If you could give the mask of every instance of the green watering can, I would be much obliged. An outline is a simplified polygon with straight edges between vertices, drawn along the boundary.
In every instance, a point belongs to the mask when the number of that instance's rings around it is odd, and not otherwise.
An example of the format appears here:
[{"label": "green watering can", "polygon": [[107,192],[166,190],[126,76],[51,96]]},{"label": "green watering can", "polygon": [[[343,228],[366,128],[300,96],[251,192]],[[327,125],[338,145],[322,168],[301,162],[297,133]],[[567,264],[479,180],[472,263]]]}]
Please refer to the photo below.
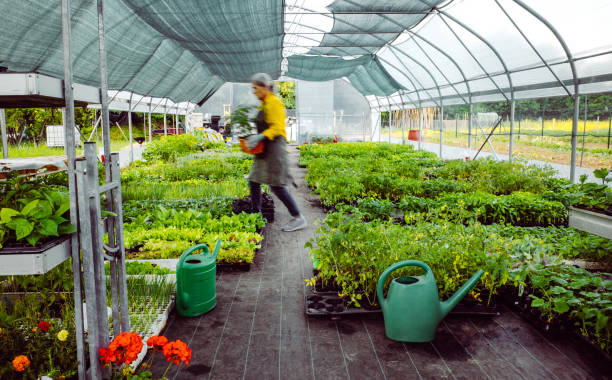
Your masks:
[{"label": "green watering can", "polygon": [[[176,268],[177,288],[176,301],[178,313],[182,316],[190,317],[202,315],[213,309],[216,305],[216,261],[221,241],[217,241],[214,251],[211,256],[207,244],[199,244],[190,248],[183,253],[180,258]],[[191,255],[193,252],[203,250],[203,254]]]},{"label": "green watering can", "polygon": [[[440,302],[438,296],[438,291],[435,279],[431,270],[427,264],[416,260],[408,260],[393,264],[384,271],[378,280],[377,289],[377,296],[383,312],[386,335],[389,339],[405,342],[428,342],[434,339],[436,328],[439,323],[458,303],[478,281],[484,272],[480,270],[475,274],[450,298],[446,301]],[[396,278],[391,281],[387,297],[383,297],[383,286],[387,277],[394,271],[407,266],[415,266],[424,269],[425,274],[421,276],[404,276]]]}]

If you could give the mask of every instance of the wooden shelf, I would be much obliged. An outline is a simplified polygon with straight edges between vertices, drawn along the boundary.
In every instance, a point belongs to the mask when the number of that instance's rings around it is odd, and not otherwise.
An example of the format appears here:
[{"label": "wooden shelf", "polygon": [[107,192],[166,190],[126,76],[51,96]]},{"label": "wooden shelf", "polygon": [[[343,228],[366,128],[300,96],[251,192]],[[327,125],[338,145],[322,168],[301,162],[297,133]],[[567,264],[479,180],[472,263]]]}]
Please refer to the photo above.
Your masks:
[{"label": "wooden shelf", "polygon": [[66,260],[71,256],[71,241],[70,236],[65,236],[48,245],[47,249],[42,249],[37,252],[25,250],[21,253],[16,250],[11,250],[5,254],[6,249],[0,250],[0,275],[32,275],[43,274],[49,271]]}]

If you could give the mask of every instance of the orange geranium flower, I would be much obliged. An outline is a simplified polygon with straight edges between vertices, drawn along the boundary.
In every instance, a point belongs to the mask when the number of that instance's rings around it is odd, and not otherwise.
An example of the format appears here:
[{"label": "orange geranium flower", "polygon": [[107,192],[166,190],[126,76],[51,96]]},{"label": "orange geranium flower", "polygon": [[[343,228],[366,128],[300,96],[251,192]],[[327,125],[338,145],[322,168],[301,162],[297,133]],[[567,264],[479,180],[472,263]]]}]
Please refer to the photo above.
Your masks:
[{"label": "orange geranium flower", "polygon": [[143,347],[142,338],[135,332],[122,332],[112,340],[108,348],[100,348],[99,355],[100,360],[105,366],[111,363],[123,364],[121,363],[129,364],[136,360]]},{"label": "orange geranium flower", "polygon": [[30,360],[24,355],[20,355],[16,357],[15,357],[13,361],[12,362],[13,368],[18,372],[22,372],[26,370],[30,365]]},{"label": "orange geranium flower", "polygon": [[153,347],[156,351],[162,351],[164,345],[168,344],[168,339],[164,336],[152,336],[147,340],[147,344],[149,347]]},{"label": "orange geranium flower", "polygon": [[162,351],[166,358],[166,361],[173,361],[176,365],[180,365],[181,361],[188,365],[192,355],[192,350],[183,342],[179,340],[174,341],[164,345]]}]

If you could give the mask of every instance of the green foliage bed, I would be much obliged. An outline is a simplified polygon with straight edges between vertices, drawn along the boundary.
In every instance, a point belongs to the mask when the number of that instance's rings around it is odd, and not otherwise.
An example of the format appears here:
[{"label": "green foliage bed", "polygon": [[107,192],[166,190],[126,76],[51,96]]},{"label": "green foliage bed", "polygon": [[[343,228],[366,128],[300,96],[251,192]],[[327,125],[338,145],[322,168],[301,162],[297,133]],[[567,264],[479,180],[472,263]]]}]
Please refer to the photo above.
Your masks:
[{"label": "green foliage bed", "polygon": [[124,208],[125,243],[129,258],[177,258],[188,248],[199,243],[206,243],[212,248],[219,239],[222,243],[218,258],[218,263],[251,263],[263,237],[256,231],[264,226],[264,220],[261,214],[234,214],[232,210],[232,200],[246,196],[249,192],[245,176],[250,169],[252,158],[243,153],[226,148],[223,144],[206,147],[198,144],[197,138],[187,135],[169,136],[147,149],[149,162],[141,162],[122,171],[122,185]]},{"label": "green foliage bed", "polygon": [[453,294],[478,268],[485,271],[483,278],[470,294],[472,298],[490,301],[503,289],[520,296],[527,288],[531,307],[540,310],[545,320],[565,319],[575,324],[581,332],[609,352],[612,328],[612,274],[590,273],[583,269],[564,266],[565,260],[578,259],[612,263],[612,243],[608,240],[566,227],[568,206],[608,197],[609,190],[599,186],[574,185],[554,177],[551,169],[530,166],[520,162],[509,163],[487,160],[442,162],[430,153],[413,151],[409,146],[364,143],[303,146],[300,150],[300,163],[308,166],[307,182],[330,210],[315,236],[307,245],[318,270],[317,277],[308,281],[337,286],[353,305],[376,305],[375,286],[382,271],[395,262],[408,259],[422,260],[433,268],[442,298]]}]

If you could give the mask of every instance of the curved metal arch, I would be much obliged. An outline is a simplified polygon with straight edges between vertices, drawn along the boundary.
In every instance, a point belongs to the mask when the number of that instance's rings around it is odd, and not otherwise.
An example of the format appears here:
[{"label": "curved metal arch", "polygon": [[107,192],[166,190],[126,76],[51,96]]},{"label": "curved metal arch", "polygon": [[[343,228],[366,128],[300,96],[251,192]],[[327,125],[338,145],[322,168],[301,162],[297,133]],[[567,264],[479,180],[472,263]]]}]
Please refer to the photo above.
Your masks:
[{"label": "curved metal arch", "polygon": [[521,29],[498,0],[494,0],[495,2],[509,20],[531,48],[553,76],[561,86],[567,92],[568,96],[572,97],[571,93],[567,87],[559,77],[552,69],[551,67]]},{"label": "curved metal arch", "polygon": [[[418,34],[418,32],[414,32],[409,29],[405,28],[404,30],[412,35],[417,37],[422,40],[429,45],[449,59],[458,70],[461,74],[467,87],[468,91],[468,97],[471,103],[471,88],[466,76],[463,71],[455,60],[447,53],[442,49],[437,46],[428,40]],[[458,96],[467,104],[469,104],[465,100],[457,90],[451,81],[450,82],[438,67],[436,67],[445,78],[449,84],[456,91]],[[379,15],[386,20],[391,22],[396,25],[400,27],[405,27],[399,23],[391,18],[384,14]],[[396,49],[401,52],[397,46],[390,43],[387,45]],[[424,53],[431,61],[431,58],[424,52]],[[356,4],[349,1],[349,3]]]},{"label": "curved metal arch", "polygon": [[488,46],[491,51],[495,54],[504,68],[506,75],[508,79],[511,93],[511,97],[514,98],[514,90],[512,82],[509,71],[503,59],[496,49],[486,39],[466,25],[461,22],[454,17],[450,15],[441,8],[433,6],[424,0],[417,0],[427,6],[432,8],[433,11],[437,11],[437,13],[449,28],[454,33],[456,37],[462,44],[479,65],[485,73],[495,85],[506,100],[509,100],[505,93],[501,89],[493,79],[489,76],[487,72],[473,55],[469,49],[465,45],[452,29],[440,15],[441,14],[446,16],[453,21],[461,26],[480,40]]},{"label": "curved metal arch", "polygon": [[[402,106],[406,105],[402,96],[402,91],[407,97],[409,102],[412,106],[416,108],[417,106],[417,105],[414,101],[405,91],[401,90],[397,92],[398,93],[402,102]],[[419,99],[419,105],[420,103],[420,97]],[[418,92],[417,95],[418,97]]]},{"label": "curved metal arch", "polygon": [[577,72],[573,56],[565,41],[560,34],[552,24],[537,12],[528,6],[520,0],[513,0],[519,5],[541,22],[553,33],[561,45],[565,52],[569,61],[574,84],[574,94],[573,98],[574,102],[574,110],[572,126],[571,146],[572,148],[571,154],[570,175],[570,181],[575,182],[576,155],[577,139],[578,113],[579,111],[579,84]]},{"label": "curved metal arch", "polygon": [[[381,57],[377,58],[385,62],[400,72],[412,85],[413,86],[415,91],[418,91],[416,85],[415,87],[414,83],[407,74],[404,73],[398,68],[396,66],[385,59]],[[321,42],[317,40],[309,37],[303,36],[301,37],[310,40],[314,42],[320,43]],[[407,72],[408,72],[412,75],[414,75],[406,66],[405,68]],[[311,28],[317,30],[323,31],[324,30],[318,28],[310,27]],[[371,53],[365,49],[362,49],[367,52],[367,55],[371,55]],[[341,47],[338,50],[342,51]],[[301,24],[297,23],[297,24],[301,26]],[[423,86],[419,82],[419,85]],[[350,54],[346,53],[348,54],[346,55],[352,55]],[[416,76],[415,79],[416,81]],[[435,79],[434,82],[435,84]]]},{"label": "curved metal arch", "polygon": [[417,37],[429,45],[442,54],[451,61],[460,73],[468,90],[468,94],[469,102],[465,104],[471,103],[471,87],[467,78],[461,67],[450,55],[427,39],[419,35],[418,32],[413,32],[407,29],[407,32],[416,37]]},{"label": "curved metal arch", "polygon": [[520,0],[512,0],[545,25],[553,34],[555,36],[565,52],[569,62],[572,73],[574,85],[575,92],[574,97],[577,97],[579,94],[579,84],[577,72],[573,56],[571,52],[564,39],[553,25],[546,19],[533,9]]},{"label": "curved metal arch", "polygon": [[[430,99],[432,99],[435,104],[439,106],[439,105],[434,99],[429,92],[412,72],[397,55],[393,49],[390,49],[391,53],[395,56],[408,73],[413,76],[415,81],[419,84],[420,88],[428,94]],[[406,77],[411,83],[418,95],[418,90],[410,78],[406,75],[402,73],[402,71],[393,64],[385,59],[379,56],[378,58],[384,61]],[[439,98],[441,98],[441,92],[437,83],[437,82],[430,73],[426,71],[432,78],[433,81],[436,86],[438,93]],[[419,95],[419,104],[421,104],[421,100]]]},{"label": "curved metal arch", "polygon": [[[410,59],[426,71],[431,78],[435,85],[438,90],[438,94],[441,102],[441,94],[438,83],[436,79],[426,67],[403,51],[399,51],[405,56]],[[335,21],[339,21],[347,25],[356,28],[358,27],[353,24],[342,20],[338,20],[332,16],[328,15],[322,15],[326,17],[331,18]],[[375,36],[375,38],[385,43],[381,48],[385,46],[391,47],[393,49],[397,49],[389,43],[383,39]],[[401,73],[406,76],[402,71],[398,69],[392,64],[390,62],[379,56],[377,57],[384,61],[388,64],[397,69]],[[300,7],[301,9],[312,12],[316,14],[317,12],[304,7]],[[411,73],[419,85],[423,86],[416,78],[412,72]],[[324,32],[324,30],[318,28],[310,27],[311,29],[318,30]],[[336,37],[342,40],[348,41],[350,40],[337,36]],[[367,49],[363,49],[369,55],[371,54]],[[410,71],[406,66],[402,64],[406,70]],[[401,61],[398,57],[398,61],[402,62]],[[311,39],[315,42],[317,40]]]},{"label": "curved metal arch", "polygon": [[487,70],[482,65],[467,46],[442,16],[443,15],[456,23],[480,40],[495,54],[504,69],[504,73],[508,80],[512,99],[514,96],[514,88],[510,74],[510,73],[505,62],[499,53],[490,42],[472,29],[454,17],[449,15],[445,12],[440,11],[438,15],[443,21],[462,45],[474,59],[478,65],[489,79],[493,82],[504,98],[508,101],[510,100],[504,92],[492,78]]},{"label": "curved metal arch", "polygon": [[[442,105],[442,98],[439,84],[435,78],[425,65],[422,64],[411,56],[405,52],[398,49],[385,40],[379,37],[373,36],[378,40],[384,43],[381,49],[384,47],[388,47],[399,52],[403,55],[411,60],[423,69],[429,75],[438,90],[438,94],[440,101],[439,107]],[[326,17],[334,18],[334,22],[338,21],[349,26],[355,28],[359,28],[357,26],[344,20],[340,20],[328,15]],[[396,67],[388,61],[381,57],[377,54],[375,54],[379,59],[384,60],[388,64],[394,67]],[[401,59],[394,54],[398,60],[406,70],[410,71],[401,61]],[[411,72],[411,74],[417,82],[423,87],[423,85],[418,81],[416,76]],[[344,38],[336,36],[336,38],[344,39]],[[401,69],[397,71],[401,73]]]},{"label": "curved metal arch", "polygon": [[414,40],[414,42],[427,58],[440,73],[444,78],[457,94],[464,102],[466,104],[468,103],[457,89],[454,84],[453,84],[430,56],[416,40]]}]

